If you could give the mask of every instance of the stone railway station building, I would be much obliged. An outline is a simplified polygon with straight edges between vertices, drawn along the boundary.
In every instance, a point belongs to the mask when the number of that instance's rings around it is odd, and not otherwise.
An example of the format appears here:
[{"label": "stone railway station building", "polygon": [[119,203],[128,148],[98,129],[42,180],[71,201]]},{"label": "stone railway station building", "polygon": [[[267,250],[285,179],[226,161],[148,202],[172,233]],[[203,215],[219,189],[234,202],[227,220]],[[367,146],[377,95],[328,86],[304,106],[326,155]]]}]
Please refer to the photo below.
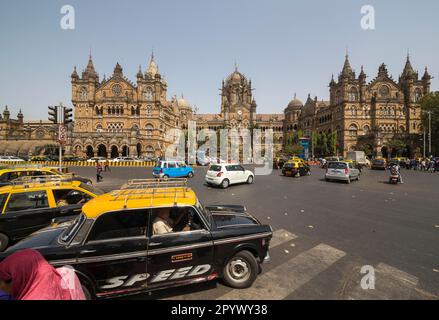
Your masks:
[{"label": "stone railway station building", "polygon": [[[363,150],[366,146],[377,155],[381,155],[388,141],[394,137],[412,138],[411,151],[415,151],[422,131],[420,99],[430,92],[431,77],[426,69],[421,79],[413,67],[408,56],[402,73],[396,82],[389,73],[385,64],[380,65],[376,76],[369,82],[362,66],[357,78],[347,55],[342,69],[336,81],[333,76],[329,84],[329,100],[325,101],[309,95],[304,104],[296,96],[280,114],[258,114],[251,81],[236,68],[222,83],[219,114],[197,114],[183,96],[167,98],[167,81],[160,73],[155,58],[153,54],[144,73],[140,66],[134,83],[123,74],[123,68],[117,63],[110,78],[100,79],[90,55],[86,68],[79,74],[75,67],[71,75],[72,102],[74,109],[74,125],[70,128],[65,153],[89,157],[94,156],[113,157],[129,155],[134,156],[163,156],[165,148],[174,142],[165,134],[170,129],[176,128],[186,130],[189,120],[197,121],[197,129],[241,128],[266,130],[273,129],[274,151],[278,154],[286,144],[286,136],[300,130],[309,138],[313,132],[337,133],[337,153],[344,155],[351,150]],[[0,154],[20,154],[35,153],[35,147],[56,142],[56,127],[47,121],[24,121],[20,110],[16,119],[12,119],[7,106],[0,117],[0,140],[4,141],[0,150]]]}]

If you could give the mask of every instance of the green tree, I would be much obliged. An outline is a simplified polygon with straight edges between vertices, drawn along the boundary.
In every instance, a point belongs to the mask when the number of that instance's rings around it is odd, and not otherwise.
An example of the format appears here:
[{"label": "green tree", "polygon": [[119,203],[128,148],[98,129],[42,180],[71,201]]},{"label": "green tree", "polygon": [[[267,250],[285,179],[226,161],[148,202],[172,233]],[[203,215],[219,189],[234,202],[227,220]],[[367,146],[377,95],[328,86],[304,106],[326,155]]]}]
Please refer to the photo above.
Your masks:
[{"label": "green tree", "polygon": [[439,92],[435,92],[428,95],[424,96],[421,102],[421,108],[423,112],[422,119],[422,125],[427,134],[427,138],[426,145],[428,151],[428,140],[429,120],[429,116],[428,112],[431,112],[431,134],[432,142],[431,140],[432,148],[432,154],[437,155],[439,152]]},{"label": "green tree", "polygon": [[304,150],[303,146],[297,145],[289,145],[285,147],[285,153],[289,156],[296,156],[304,152]]},{"label": "green tree", "polygon": [[389,149],[390,153],[391,151],[391,156],[401,156],[405,153],[407,152],[407,144],[403,141],[399,139],[395,139],[395,138],[387,142],[387,144],[386,144]]}]

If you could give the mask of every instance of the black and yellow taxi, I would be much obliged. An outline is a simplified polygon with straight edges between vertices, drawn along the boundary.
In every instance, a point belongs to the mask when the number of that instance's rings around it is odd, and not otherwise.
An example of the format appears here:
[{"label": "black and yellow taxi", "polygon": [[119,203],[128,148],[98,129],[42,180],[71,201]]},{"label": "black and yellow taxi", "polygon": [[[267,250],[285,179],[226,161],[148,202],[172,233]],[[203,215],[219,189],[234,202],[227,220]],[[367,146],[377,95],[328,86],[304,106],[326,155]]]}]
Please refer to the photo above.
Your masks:
[{"label": "black and yellow taxi", "polygon": [[282,174],[285,176],[297,177],[302,176],[307,176],[311,175],[311,171],[310,166],[303,161],[295,160],[291,160],[284,164],[284,165],[282,169]]},{"label": "black and yellow taxi", "polygon": [[261,264],[269,258],[268,252],[272,231],[270,225],[263,225],[241,205],[221,205],[203,206],[192,189],[187,186],[187,182],[170,179],[166,181],[152,180],[131,181],[120,189],[97,197],[83,206],[81,215],[73,221],[65,222],[41,230],[13,246],[0,255],[0,261],[13,252],[26,248],[35,248],[54,266],[72,265],[80,279],[87,297],[92,298],[104,298],[121,296],[222,278],[227,285],[236,288],[245,288],[252,285],[260,271]]},{"label": "black and yellow taxi", "polygon": [[46,178],[40,181],[21,179],[14,182],[14,184],[0,188],[0,251],[2,251],[10,245],[40,229],[49,226],[53,219],[69,217],[73,218],[81,213],[82,206],[87,202],[103,192],[89,185],[76,181],[66,181],[61,177],[56,178]]},{"label": "black and yellow taxi", "polygon": [[5,186],[11,184],[14,180],[19,179],[23,177],[32,177],[36,179],[47,176],[54,177],[59,177],[63,176],[65,178],[73,181],[77,181],[91,185],[92,181],[88,178],[78,176],[73,173],[70,174],[70,176],[66,175],[67,168],[62,168],[60,172],[57,167],[41,166],[9,166],[0,168],[0,187]]}]

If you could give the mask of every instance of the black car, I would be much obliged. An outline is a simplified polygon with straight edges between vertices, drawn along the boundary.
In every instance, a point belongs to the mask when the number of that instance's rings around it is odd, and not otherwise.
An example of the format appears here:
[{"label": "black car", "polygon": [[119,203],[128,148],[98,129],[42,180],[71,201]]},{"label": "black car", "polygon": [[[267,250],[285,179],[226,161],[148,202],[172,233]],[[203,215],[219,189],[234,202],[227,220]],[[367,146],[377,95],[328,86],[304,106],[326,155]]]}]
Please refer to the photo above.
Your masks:
[{"label": "black car", "polygon": [[[219,205],[204,207],[200,204],[190,188],[173,192],[168,189],[164,194],[157,190],[149,194],[149,201],[138,201],[147,198],[148,191],[143,190],[128,197],[123,193],[111,193],[100,196],[87,203],[83,208],[83,213],[76,220],[61,223],[37,232],[0,255],[0,260],[15,251],[26,248],[36,248],[53,265],[57,267],[68,265],[74,267],[88,298],[102,298],[115,297],[222,278],[226,284],[235,288],[245,288],[250,286],[260,272],[260,265],[269,258],[268,251],[272,230],[269,225],[263,225],[241,206]],[[173,217],[183,215],[180,223],[167,233],[157,233],[156,224],[162,211],[170,209]],[[150,203],[150,207],[145,207],[145,202]]]}]

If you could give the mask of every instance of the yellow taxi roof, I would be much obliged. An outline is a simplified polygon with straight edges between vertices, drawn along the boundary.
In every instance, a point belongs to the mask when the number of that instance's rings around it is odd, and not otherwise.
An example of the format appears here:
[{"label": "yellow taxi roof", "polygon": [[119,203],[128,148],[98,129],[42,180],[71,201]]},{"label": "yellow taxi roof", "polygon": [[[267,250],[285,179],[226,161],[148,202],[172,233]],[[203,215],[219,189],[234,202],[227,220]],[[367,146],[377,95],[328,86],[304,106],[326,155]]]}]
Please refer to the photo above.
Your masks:
[{"label": "yellow taxi roof", "polygon": [[4,168],[0,169],[0,174],[2,174],[6,172],[12,172],[10,171],[17,172],[36,171],[52,171],[57,168],[43,167],[22,167],[18,166],[16,167],[12,167]]},{"label": "yellow taxi roof", "polygon": [[161,207],[182,206],[195,205],[197,202],[197,198],[194,191],[189,188],[186,187],[182,188],[162,188],[158,190],[153,188],[135,189],[128,189],[118,190],[96,197],[85,204],[82,209],[87,218],[97,218],[102,214],[111,211],[115,211],[125,209],[135,209]]},{"label": "yellow taxi roof", "polygon": [[23,190],[29,191],[38,190],[49,188],[73,187],[79,187],[81,183],[80,181],[50,181],[46,182],[32,182],[20,184],[4,186],[5,187],[0,187],[0,194],[3,193],[7,193],[12,191]]}]

